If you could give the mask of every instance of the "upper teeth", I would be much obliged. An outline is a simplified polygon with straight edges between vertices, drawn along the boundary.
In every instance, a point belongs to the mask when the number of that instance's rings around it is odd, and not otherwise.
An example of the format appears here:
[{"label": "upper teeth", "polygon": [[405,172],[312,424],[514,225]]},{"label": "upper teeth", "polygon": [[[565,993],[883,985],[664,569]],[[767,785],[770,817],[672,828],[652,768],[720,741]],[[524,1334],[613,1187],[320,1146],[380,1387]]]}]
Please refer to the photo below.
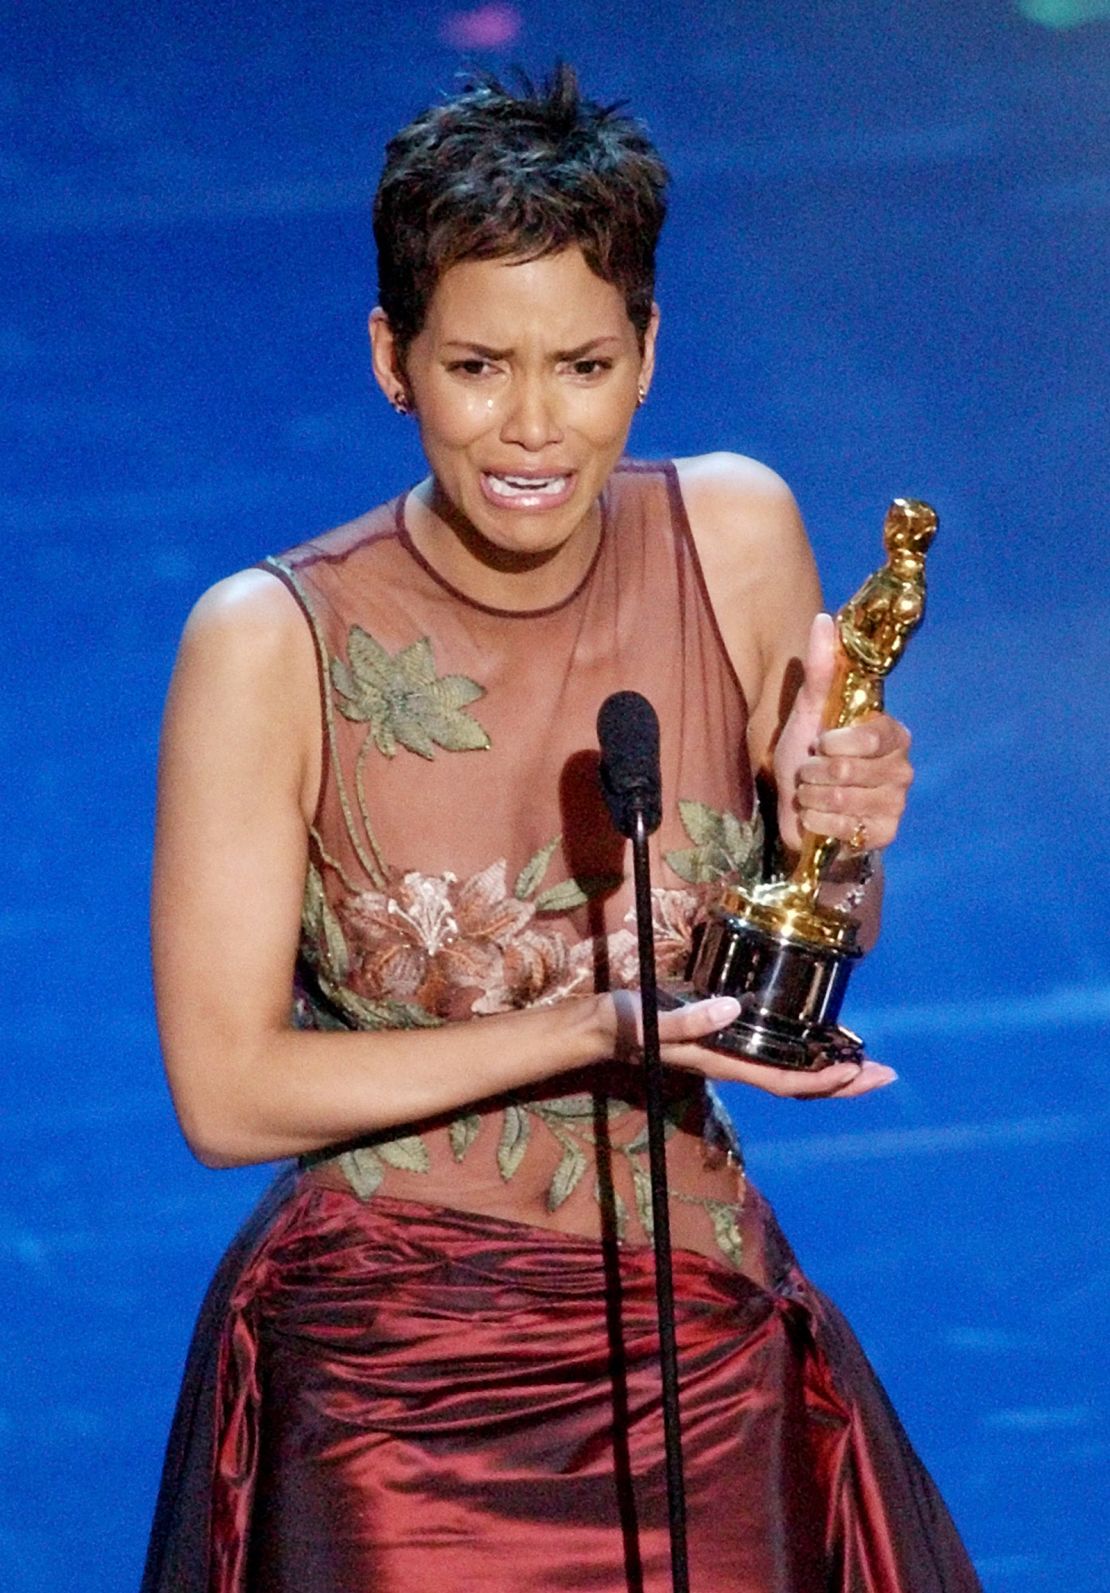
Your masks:
[{"label": "upper teeth", "polygon": [[509,475],[504,476],[489,474],[488,479],[494,491],[506,495],[517,492],[531,492],[553,494],[562,489],[566,481],[566,476],[556,476],[545,478],[528,478]]}]

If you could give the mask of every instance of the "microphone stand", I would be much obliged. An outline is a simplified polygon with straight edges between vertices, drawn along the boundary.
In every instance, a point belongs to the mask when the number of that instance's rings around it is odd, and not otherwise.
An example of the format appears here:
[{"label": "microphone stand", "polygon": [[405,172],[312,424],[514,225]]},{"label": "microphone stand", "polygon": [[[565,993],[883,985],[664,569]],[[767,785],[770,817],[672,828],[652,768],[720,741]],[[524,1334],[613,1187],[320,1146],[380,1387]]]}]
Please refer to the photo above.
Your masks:
[{"label": "microphone stand", "polygon": [[665,1122],[662,1066],[660,1056],[648,837],[643,808],[636,804],[631,838],[638,938],[653,1235],[663,1400],[664,1432],[673,1593],[689,1593],[685,1496],[679,1403],[679,1391],[665,1142]]}]

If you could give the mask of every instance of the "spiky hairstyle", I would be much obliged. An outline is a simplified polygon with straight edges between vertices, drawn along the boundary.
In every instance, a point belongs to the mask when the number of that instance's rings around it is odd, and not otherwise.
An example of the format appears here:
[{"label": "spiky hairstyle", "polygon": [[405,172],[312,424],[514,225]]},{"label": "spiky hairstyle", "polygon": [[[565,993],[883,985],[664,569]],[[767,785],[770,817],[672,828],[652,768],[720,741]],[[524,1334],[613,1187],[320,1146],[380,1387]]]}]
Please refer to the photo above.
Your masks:
[{"label": "spiky hairstyle", "polygon": [[374,207],[374,232],[378,250],[379,298],[403,353],[422,327],[439,277],[452,265],[468,259],[538,258],[578,245],[593,272],[619,289],[641,342],[649,322],[654,290],[655,249],[665,214],[666,170],[642,126],[623,112],[620,104],[605,106],[582,97],[574,69],[562,63],[539,88],[522,76],[518,94],[488,75],[470,82],[458,96],[425,111],[390,140]]}]

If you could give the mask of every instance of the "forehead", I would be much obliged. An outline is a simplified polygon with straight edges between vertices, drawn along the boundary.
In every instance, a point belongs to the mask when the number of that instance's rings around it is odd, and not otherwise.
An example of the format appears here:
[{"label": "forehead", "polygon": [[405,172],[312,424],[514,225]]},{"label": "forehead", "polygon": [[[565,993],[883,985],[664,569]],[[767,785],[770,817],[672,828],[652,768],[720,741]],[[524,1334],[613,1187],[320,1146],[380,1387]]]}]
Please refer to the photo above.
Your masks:
[{"label": "forehead", "polygon": [[438,338],[459,339],[499,347],[513,346],[522,337],[538,338],[564,348],[601,336],[636,337],[620,290],[593,273],[578,247],[534,259],[464,260],[448,268],[439,280],[429,305],[424,328]]}]

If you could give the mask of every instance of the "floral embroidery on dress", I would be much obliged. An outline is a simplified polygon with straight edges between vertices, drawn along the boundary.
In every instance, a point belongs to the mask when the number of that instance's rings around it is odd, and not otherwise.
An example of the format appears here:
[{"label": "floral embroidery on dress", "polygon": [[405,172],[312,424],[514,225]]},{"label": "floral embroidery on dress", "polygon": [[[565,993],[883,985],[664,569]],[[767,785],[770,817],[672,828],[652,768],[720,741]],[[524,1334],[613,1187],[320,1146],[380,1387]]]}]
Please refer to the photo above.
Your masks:
[{"label": "floral embroidery on dress", "polygon": [[700,801],[680,800],[678,806],[684,830],[694,845],[688,849],[673,850],[665,854],[665,861],[680,878],[692,884],[708,884],[727,879],[748,886],[754,885],[760,878],[763,847],[763,829],[758,807],[750,820],[744,821],[727,812],[718,812]]},{"label": "floral embroidery on dress", "polygon": [[[599,1141],[596,1125],[600,1110],[608,1121],[605,1140],[609,1153],[623,1162],[629,1173],[636,1215],[646,1239],[651,1241],[654,1228],[646,1122],[624,1143],[612,1134],[612,1127],[632,1110],[629,1103],[610,1095],[603,1100],[584,1092],[550,1100],[509,1099],[503,1111],[496,1155],[501,1178],[508,1183],[520,1169],[537,1123],[559,1144],[560,1158],[547,1188],[546,1207],[553,1214],[571,1197],[592,1165],[597,1165]],[[418,1173],[430,1170],[427,1148],[418,1133],[378,1141],[343,1153],[338,1159],[354,1192],[363,1200],[370,1199],[385,1177],[387,1166]],[[672,1192],[671,1199],[703,1209],[710,1219],[718,1247],[736,1268],[742,1264],[742,1240],[737,1219],[741,1203]],[[714,1094],[710,1092],[710,1111],[701,1131],[707,1157],[725,1156],[743,1178],[743,1164],[732,1128]],[[691,1080],[688,1090],[667,1101],[664,1133],[669,1140],[691,1115],[701,1117],[704,1101],[702,1080]],[[629,1220],[627,1204],[609,1179],[607,1189],[595,1177],[593,1197],[611,1211],[617,1239],[626,1239]],[[454,1159],[461,1163],[480,1131],[482,1118],[472,1112],[453,1121],[449,1131]]]},{"label": "floral embroidery on dress", "polygon": [[[412,1027],[554,1003],[593,989],[599,949],[592,938],[572,942],[542,917],[566,912],[621,882],[614,876],[568,881],[540,890],[562,838],[558,835],[529,858],[509,891],[507,861],[500,858],[466,879],[411,871],[389,878],[384,889],[346,889],[333,908],[315,863],[309,869],[305,896],[303,949],[328,1006],[310,1003],[304,1020],[317,1026]],[[748,825],[693,802],[680,805],[693,852],[665,854],[673,871],[700,875],[689,888],[653,887],[652,907],[657,973],[661,979],[681,974],[691,955],[694,932],[717,896],[722,882],[748,867],[740,846],[759,851],[758,820]],[[501,1179],[509,1182],[522,1166],[536,1125],[557,1142],[559,1155],[545,1198],[552,1213],[571,1197],[597,1159],[597,1098],[583,1093],[545,1101],[509,1097],[502,1113],[496,1156]],[[406,1131],[344,1152],[337,1158],[352,1189],[363,1200],[371,1198],[391,1168],[416,1174],[431,1170],[429,1150],[420,1134]],[[609,1151],[627,1167],[636,1216],[647,1239],[653,1234],[646,1125],[623,1142],[611,1130],[632,1110],[628,1102],[612,1096],[604,1101]],[[635,987],[639,973],[634,907],[629,909],[622,928],[604,938],[603,949],[610,988]],[[674,1193],[674,1198],[707,1211],[718,1246],[734,1265],[740,1265],[740,1237],[735,1203]],[[477,1138],[484,1120],[475,1112],[463,1112],[447,1126],[451,1154],[461,1163]],[[716,1105],[702,1128],[708,1155],[723,1151],[739,1166],[739,1149]],[[700,1079],[668,1104],[668,1137],[701,1105],[704,1085]],[[631,1216],[618,1189],[603,1191],[595,1178],[594,1197],[610,1206],[617,1235],[623,1239]]]},{"label": "floral embroidery on dress", "polygon": [[450,751],[489,749],[490,739],[481,725],[465,711],[465,705],[485,695],[485,688],[463,675],[437,676],[430,639],[422,637],[391,656],[370,634],[357,625],[351,627],[348,637],[348,662],[333,658],[330,673],[341,713],[352,721],[367,721],[374,744],[387,758],[395,756],[398,743],[428,760],[434,758],[436,745]]},{"label": "floral embroidery on dress", "polygon": [[[354,803],[349,802],[336,764],[341,812],[365,875],[351,879],[314,834],[304,898],[300,969],[294,1022],[315,1028],[414,1028],[554,1003],[595,989],[599,967],[609,988],[634,987],[639,974],[634,908],[613,934],[574,940],[552,922],[625,883],[620,873],[546,881],[563,837],[557,835],[534,852],[510,884],[506,858],[497,859],[468,877],[392,869],[374,838],[363,767],[372,750],[392,760],[400,747],[430,761],[437,753],[488,750],[491,738],[467,707],[485,695],[485,687],[461,674],[437,675],[431,641],[425,636],[392,654],[357,624],[348,630],[346,657],[326,659],[335,710],[348,720],[368,726],[354,764]],[[647,1129],[638,1116],[621,1138],[621,1120],[634,1117],[632,1105],[615,1095],[580,1093],[548,1100],[508,1094],[501,1112],[495,1153],[498,1172],[506,1184],[518,1174],[538,1130],[558,1151],[546,1193],[547,1209],[558,1212],[593,1170],[593,1193],[622,1239],[633,1216],[623,1195],[601,1171],[601,1133],[614,1165],[625,1168],[635,1216],[646,1239],[652,1238],[652,1218]],[[655,887],[651,893],[657,972],[661,979],[683,974],[696,930],[726,883],[758,879],[763,847],[758,813],[748,822],[694,800],[682,800],[678,811],[690,846],[666,852],[663,858],[684,888]],[[416,1174],[431,1172],[432,1158],[423,1134],[408,1126],[342,1152],[336,1158],[356,1196],[370,1200],[390,1169]],[[707,1157],[741,1165],[729,1122],[700,1078],[668,1101],[666,1134],[672,1136],[696,1117]],[[672,1198],[706,1211],[718,1246],[734,1265],[740,1266],[739,1203],[673,1192]],[[470,1109],[446,1125],[450,1154],[459,1164],[469,1155],[485,1119]],[[356,806],[369,850],[356,832]],[[325,885],[325,870],[339,888]]]},{"label": "floral embroidery on dress", "polygon": [[[623,928],[605,937],[600,947],[591,937],[574,942],[539,919],[556,893],[549,890],[532,900],[520,899],[521,882],[534,891],[543,875],[523,871],[512,894],[508,892],[506,860],[499,859],[468,879],[410,871],[390,881],[386,890],[363,890],[346,895],[335,909],[328,904],[319,872],[311,866],[306,894],[305,929],[308,946],[334,1000],[340,988],[363,1004],[406,1017],[418,1011],[433,1023],[552,1004],[592,989],[595,968],[602,952],[612,988],[634,988],[639,974],[634,907],[627,912]],[[690,957],[694,930],[715,892],[654,888],[652,894],[657,973],[661,979],[681,974]],[[585,883],[573,880],[566,884],[581,893]]]},{"label": "floral embroidery on dress", "polygon": [[342,911],[351,957],[349,980],[353,989],[372,998],[414,1003],[439,1018],[448,1020],[554,1002],[587,988],[593,967],[590,941],[570,946],[563,936],[536,923],[537,902],[520,900],[508,891],[505,859],[500,859],[464,881],[449,873],[437,877],[409,871],[383,891],[363,891],[345,901]]}]

